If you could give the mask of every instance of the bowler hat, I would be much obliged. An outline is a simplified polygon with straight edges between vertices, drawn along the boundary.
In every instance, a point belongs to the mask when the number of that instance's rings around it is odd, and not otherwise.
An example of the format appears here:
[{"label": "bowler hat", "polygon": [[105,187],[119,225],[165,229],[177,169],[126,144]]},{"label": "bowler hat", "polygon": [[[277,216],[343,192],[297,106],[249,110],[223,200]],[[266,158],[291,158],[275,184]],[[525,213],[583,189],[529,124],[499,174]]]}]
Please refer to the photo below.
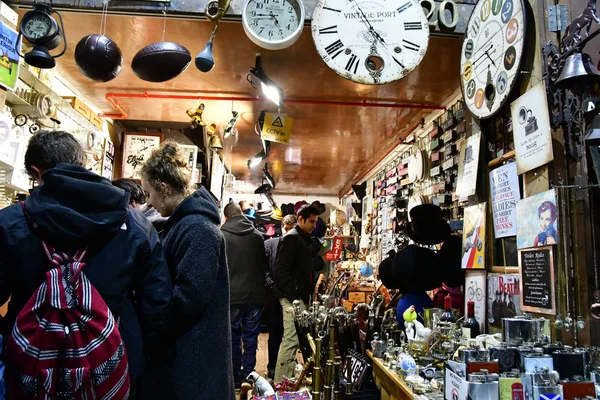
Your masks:
[{"label": "bowler hat", "polygon": [[249,208],[243,212],[246,217],[250,219],[255,219],[256,217],[256,210],[253,208]]},{"label": "bowler hat", "polygon": [[294,211],[296,215],[303,205],[309,204],[304,200],[296,202],[294,206]]},{"label": "bowler hat", "polygon": [[441,243],[447,239],[451,231],[449,224],[442,218],[442,211],[438,206],[431,204],[421,204],[411,209],[410,213],[411,221],[406,228],[406,232],[409,238],[418,244],[427,245],[433,245]]},{"label": "bowler hat", "polygon": [[352,185],[352,188],[358,199],[361,200],[366,196],[366,187],[367,183],[365,180],[362,184],[358,185]]},{"label": "bowler hat", "polygon": [[401,293],[418,293],[438,288],[442,283],[440,258],[435,252],[427,248],[411,245],[396,254],[391,262],[382,262],[379,267],[379,273],[383,283],[388,289],[399,289]]},{"label": "bowler hat", "polygon": [[444,283],[449,287],[453,288],[461,286],[465,283],[465,274],[466,270],[462,269],[462,237],[455,235],[450,235],[444,242],[439,253],[442,269],[442,278]]},{"label": "bowler hat", "polygon": [[326,205],[317,200],[311,203],[312,207],[313,206],[319,211],[319,215],[320,215],[326,212]]},{"label": "bowler hat", "polygon": [[282,204],[280,208],[281,208],[283,215],[283,216],[290,215],[294,215],[295,213],[294,205],[291,203],[285,203],[283,204]]},{"label": "bowler hat", "polygon": [[271,217],[272,220],[280,222],[283,218],[283,215],[281,209],[274,207],[273,210]]}]

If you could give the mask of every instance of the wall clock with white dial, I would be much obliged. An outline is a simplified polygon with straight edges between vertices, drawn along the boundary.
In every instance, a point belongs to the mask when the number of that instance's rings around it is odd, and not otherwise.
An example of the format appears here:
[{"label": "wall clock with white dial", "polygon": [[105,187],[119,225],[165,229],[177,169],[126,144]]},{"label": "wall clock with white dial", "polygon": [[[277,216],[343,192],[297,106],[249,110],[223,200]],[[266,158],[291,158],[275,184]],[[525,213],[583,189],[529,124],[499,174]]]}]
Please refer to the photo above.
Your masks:
[{"label": "wall clock with white dial", "polygon": [[508,99],[511,91],[518,77],[525,44],[526,21],[523,0],[480,0],[474,8],[468,24],[463,43],[461,57],[461,80],[465,104],[473,114],[479,118],[488,118],[497,112]]},{"label": "wall clock with white dial", "polygon": [[314,10],[311,25],[313,40],[317,51],[327,65],[342,77],[355,82],[374,85],[390,83],[406,76],[419,65],[426,53],[429,40],[429,24],[419,0],[319,0]]},{"label": "wall clock with white dial", "polygon": [[250,40],[259,46],[271,50],[277,50],[286,48],[295,43],[300,36],[303,28],[305,17],[305,11],[302,0],[245,0],[242,11],[242,21],[244,30]]}]

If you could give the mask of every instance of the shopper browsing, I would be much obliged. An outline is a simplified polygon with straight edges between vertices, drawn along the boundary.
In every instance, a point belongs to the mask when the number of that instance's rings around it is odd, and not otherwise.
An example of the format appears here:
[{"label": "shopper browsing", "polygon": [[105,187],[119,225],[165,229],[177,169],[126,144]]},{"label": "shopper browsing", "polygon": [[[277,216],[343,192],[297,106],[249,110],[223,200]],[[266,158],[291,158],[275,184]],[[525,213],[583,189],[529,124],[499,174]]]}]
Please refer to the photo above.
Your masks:
[{"label": "shopper browsing", "polygon": [[[86,249],[84,275],[100,295],[101,299],[92,296],[85,299],[91,302],[91,318],[97,317],[96,310],[106,305],[119,320],[118,330],[125,345],[129,366],[129,375],[133,392],[135,381],[142,371],[145,361],[144,348],[151,349],[159,344],[159,334],[165,329],[167,314],[172,294],[172,288],[165,258],[156,233],[151,224],[137,211],[129,208],[129,194],[111,185],[110,181],[84,169],[86,155],[81,145],[71,134],[61,131],[43,131],[31,137],[25,156],[25,166],[29,175],[38,185],[23,204],[15,204],[0,211],[0,304],[4,304],[10,297],[7,316],[2,321],[1,333],[8,339],[18,314],[47,277],[66,273],[50,261],[49,256],[58,257],[62,252],[72,257],[76,252]],[[63,280],[46,289],[66,298],[79,298],[75,295],[62,292],[57,288],[71,286]],[[21,333],[25,336],[34,329],[46,334],[50,327],[26,325]],[[9,364],[13,367],[24,362],[37,366],[36,360],[27,360],[24,354]],[[61,385],[61,373],[57,371],[51,385]],[[67,349],[79,350],[77,344],[72,341],[65,345]],[[43,391],[40,381],[32,388],[38,393]],[[71,332],[72,336],[80,339],[86,332]],[[39,375],[30,371],[34,380],[27,382],[28,389]],[[12,389],[22,394],[27,388],[20,386]],[[121,359],[117,354],[112,364],[120,364]],[[85,357],[95,361],[98,352]],[[20,380],[25,371],[14,371]],[[35,306],[42,308],[47,305],[40,301]],[[82,319],[78,322],[87,328],[87,321]],[[51,362],[45,358],[44,363],[47,368]],[[55,343],[46,342],[43,346],[53,346]],[[106,337],[98,337],[97,344]]]},{"label": "shopper browsing", "polygon": [[[294,300],[299,300],[301,309],[306,310],[312,291],[312,258],[310,233],[314,230],[320,212],[312,205],[303,205],[297,212],[297,225],[287,234],[282,238],[278,247],[275,268],[275,283],[280,291],[280,303],[284,311],[291,306]],[[284,312],[284,333],[278,356],[275,374],[275,381],[280,383],[284,376],[292,377],[296,363],[296,353],[298,346],[298,340],[295,329],[293,318],[290,313]]]},{"label": "shopper browsing", "polygon": [[232,359],[235,387],[241,387],[242,381],[254,370],[256,363],[256,354],[261,326],[265,290],[264,286],[267,263],[263,238],[250,221],[243,215],[240,207],[234,203],[228,203],[224,209],[225,221],[221,228],[225,240],[230,283],[230,301],[232,344]]},{"label": "shopper browsing", "polygon": [[[267,297],[270,297],[267,301],[267,322],[269,331],[268,344],[268,377],[274,380],[275,371],[279,349],[282,341],[283,333],[283,311],[279,300],[282,296],[274,281],[275,266],[277,255],[277,249],[282,237],[276,237],[267,240],[264,244],[268,262],[268,267],[265,286],[267,290]],[[284,235],[292,230],[297,222],[296,216],[291,214],[285,216],[282,221],[282,235]]]},{"label": "shopper browsing", "polygon": [[169,217],[161,236],[174,287],[173,300],[169,321],[170,336],[164,345],[169,351],[169,355],[152,367],[151,373],[144,378],[143,395],[144,400],[153,398],[162,399],[194,400],[215,397],[225,400],[234,400],[234,386],[232,372],[229,284],[224,237],[219,229],[220,218],[216,202],[208,191],[202,187],[191,194],[188,187],[189,179],[188,164],[179,146],[172,142],[166,142],[150,156],[142,168],[142,186],[147,195],[147,204],[155,208],[164,217]]},{"label": "shopper browsing", "polygon": [[130,206],[141,212],[153,225],[158,232],[160,232],[164,223],[168,218],[162,217],[155,208],[147,205],[146,200],[146,196],[141,185],[134,179],[123,178],[121,179],[113,180],[111,184],[122,189],[130,194]]}]

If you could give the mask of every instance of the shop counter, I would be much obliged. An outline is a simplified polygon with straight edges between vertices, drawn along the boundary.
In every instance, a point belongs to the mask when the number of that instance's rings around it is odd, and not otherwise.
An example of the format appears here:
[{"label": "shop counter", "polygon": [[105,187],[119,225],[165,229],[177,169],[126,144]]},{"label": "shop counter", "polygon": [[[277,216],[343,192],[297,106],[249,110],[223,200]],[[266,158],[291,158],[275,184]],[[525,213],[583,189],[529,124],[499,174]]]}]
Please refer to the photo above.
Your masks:
[{"label": "shop counter", "polygon": [[373,362],[373,372],[376,383],[381,389],[381,400],[412,400],[415,398],[410,387],[406,384],[401,376],[384,365],[383,360],[373,357],[372,351],[368,350],[367,354]]}]

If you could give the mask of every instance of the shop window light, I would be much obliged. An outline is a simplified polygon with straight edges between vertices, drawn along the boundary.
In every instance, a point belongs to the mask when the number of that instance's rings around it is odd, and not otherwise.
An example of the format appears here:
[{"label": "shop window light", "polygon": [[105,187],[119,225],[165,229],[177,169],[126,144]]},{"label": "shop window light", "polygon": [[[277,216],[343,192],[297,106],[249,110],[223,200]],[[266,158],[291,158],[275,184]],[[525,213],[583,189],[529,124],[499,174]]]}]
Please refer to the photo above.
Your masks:
[{"label": "shop window light", "polygon": [[256,80],[260,81],[260,85],[263,95],[278,106],[281,106],[283,98],[283,90],[270,79],[262,69],[262,65],[261,56],[257,54],[256,59],[255,67],[250,69],[247,79],[253,88],[258,89],[255,83]]}]

